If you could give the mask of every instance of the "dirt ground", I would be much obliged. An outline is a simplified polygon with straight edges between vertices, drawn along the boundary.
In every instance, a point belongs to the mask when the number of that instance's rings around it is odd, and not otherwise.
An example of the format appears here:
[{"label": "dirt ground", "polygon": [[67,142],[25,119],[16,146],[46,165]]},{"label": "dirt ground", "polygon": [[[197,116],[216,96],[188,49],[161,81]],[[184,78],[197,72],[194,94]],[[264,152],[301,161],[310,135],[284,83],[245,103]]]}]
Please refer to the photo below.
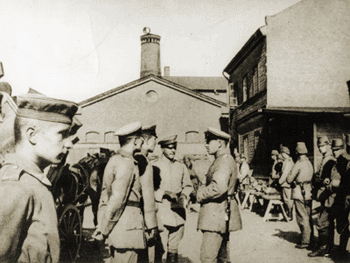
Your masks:
[{"label": "dirt ground", "polygon": [[[236,232],[230,234],[230,241],[231,263],[248,263],[252,262],[267,263],[324,262],[322,263],[341,262],[350,262],[350,256],[348,255],[347,259],[341,260],[336,259],[336,252],[339,239],[337,234],[335,240],[336,245],[332,257],[323,257],[311,258],[306,255],[311,251],[304,249],[301,250],[294,247],[300,239],[300,232],[295,220],[289,222],[272,220],[264,222],[261,215],[253,207],[253,211],[245,210],[241,211],[243,223],[243,230]],[[196,231],[198,213],[188,211],[184,237],[179,246],[179,263],[200,263],[199,254],[202,236],[201,232]],[[80,262],[108,262],[108,250],[99,251],[97,244],[91,240],[90,236],[94,229],[92,222],[92,217],[91,208],[88,207],[85,212],[83,228],[84,232],[85,240],[82,244]],[[348,252],[350,249],[350,245],[348,245]]]}]

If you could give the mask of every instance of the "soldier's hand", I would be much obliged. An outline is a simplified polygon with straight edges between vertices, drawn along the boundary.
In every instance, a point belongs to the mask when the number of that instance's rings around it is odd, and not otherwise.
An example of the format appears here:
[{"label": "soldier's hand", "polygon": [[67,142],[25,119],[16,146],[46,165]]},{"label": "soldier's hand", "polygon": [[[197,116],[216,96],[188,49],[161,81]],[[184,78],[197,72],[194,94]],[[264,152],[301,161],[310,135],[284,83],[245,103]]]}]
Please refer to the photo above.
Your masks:
[{"label": "soldier's hand", "polygon": [[151,230],[146,232],[147,233],[146,237],[148,246],[152,246],[155,245],[157,238],[159,234],[159,231],[157,227],[152,229]]},{"label": "soldier's hand", "polygon": [[106,237],[102,234],[102,232],[98,227],[94,232],[91,237],[96,240],[99,241],[105,241]]}]

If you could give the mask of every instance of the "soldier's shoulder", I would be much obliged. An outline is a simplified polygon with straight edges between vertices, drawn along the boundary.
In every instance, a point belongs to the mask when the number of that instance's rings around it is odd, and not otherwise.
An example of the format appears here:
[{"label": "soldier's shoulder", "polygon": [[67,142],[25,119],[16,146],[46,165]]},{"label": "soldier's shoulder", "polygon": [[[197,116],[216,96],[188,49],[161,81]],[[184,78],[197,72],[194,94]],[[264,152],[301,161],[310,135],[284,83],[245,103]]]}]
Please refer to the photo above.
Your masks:
[{"label": "soldier's shoulder", "polygon": [[20,177],[24,172],[24,170],[16,164],[9,163],[5,163],[1,169],[0,170],[0,180],[3,181],[19,181]]}]

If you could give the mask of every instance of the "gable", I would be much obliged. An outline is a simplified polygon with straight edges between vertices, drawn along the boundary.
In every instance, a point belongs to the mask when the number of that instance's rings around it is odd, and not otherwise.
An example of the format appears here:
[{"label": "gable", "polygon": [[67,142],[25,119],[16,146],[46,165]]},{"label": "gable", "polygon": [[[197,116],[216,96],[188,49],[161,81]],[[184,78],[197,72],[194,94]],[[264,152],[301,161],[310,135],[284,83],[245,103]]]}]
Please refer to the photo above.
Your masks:
[{"label": "gable", "polygon": [[178,141],[186,142],[186,133],[195,131],[202,137],[200,141],[204,141],[204,132],[209,126],[220,127],[219,119],[221,115],[221,107],[227,104],[197,93],[182,87],[174,85],[170,82],[163,81],[156,78],[148,78],[147,81],[141,81],[95,98],[92,100],[81,103],[81,115],[80,119],[84,125],[78,132],[78,136],[82,142],[86,142],[86,134],[93,134],[97,144],[98,143],[104,142],[106,137],[111,132],[131,122],[139,120],[145,125],[150,124],[157,124],[157,130],[159,137],[174,134],[178,134]]}]

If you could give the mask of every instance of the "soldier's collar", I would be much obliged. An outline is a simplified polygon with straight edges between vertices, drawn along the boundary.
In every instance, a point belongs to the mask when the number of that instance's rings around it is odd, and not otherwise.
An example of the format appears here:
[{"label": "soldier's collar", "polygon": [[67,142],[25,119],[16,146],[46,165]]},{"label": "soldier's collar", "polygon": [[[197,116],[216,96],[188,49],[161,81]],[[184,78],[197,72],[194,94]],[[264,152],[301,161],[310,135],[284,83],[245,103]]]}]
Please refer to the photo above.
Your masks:
[{"label": "soldier's collar", "polygon": [[134,158],[133,154],[126,151],[122,149],[119,149],[117,152],[117,154],[119,154],[124,157],[128,158],[132,160],[136,163],[138,162],[134,159]]},{"label": "soldier's collar", "polygon": [[176,161],[175,157],[173,160],[168,159],[164,154],[162,154],[161,159],[162,159],[168,162],[172,163],[176,162]]},{"label": "soldier's collar", "polygon": [[217,152],[216,157],[217,158],[221,157],[226,154],[230,154],[230,150],[228,148],[225,148],[221,149]]},{"label": "soldier's collar", "polygon": [[39,181],[48,186],[51,186],[51,182],[47,179],[46,175],[36,164],[17,154],[8,154],[6,157],[6,163],[8,163],[16,165],[27,173],[38,179]]}]

